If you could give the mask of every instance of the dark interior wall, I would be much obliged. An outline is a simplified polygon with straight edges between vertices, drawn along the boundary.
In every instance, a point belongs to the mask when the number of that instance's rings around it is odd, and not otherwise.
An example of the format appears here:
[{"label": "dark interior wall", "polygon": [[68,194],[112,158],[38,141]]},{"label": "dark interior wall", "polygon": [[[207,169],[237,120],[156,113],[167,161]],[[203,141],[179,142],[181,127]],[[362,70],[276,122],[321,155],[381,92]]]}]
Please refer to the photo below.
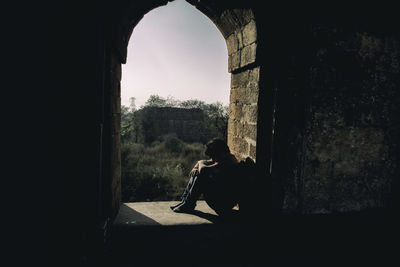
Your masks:
[{"label": "dark interior wall", "polygon": [[50,92],[48,100],[50,104],[50,112],[44,116],[48,116],[51,121],[49,129],[50,154],[49,181],[49,199],[47,205],[50,213],[48,217],[50,234],[49,248],[56,265],[65,263],[70,266],[78,266],[87,256],[95,251],[101,239],[102,224],[107,216],[102,192],[107,191],[103,174],[105,169],[110,167],[101,152],[107,146],[104,138],[106,130],[104,126],[106,122],[105,116],[106,108],[104,104],[104,97],[106,60],[105,55],[106,47],[104,6],[100,2],[97,6],[75,5],[71,2],[67,5],[57,5],[51,12],[51,21],[47,24],[50,34],[48,50],[51,55],[50,73],[47,77],[50,85]]},{"label": "dark interior wall", "polygon": [[330,13],[316,9],[298,9],[305,12],[287,11],[275,6],[275,14],[258,21],[261,41],[265,42],[260,59],[269,71],[261,77],[276,89],[275,101],[276,105],[273,153],[272,176],[271,180],[274,207],[288,213],[326,213],[363,210],[373,208],[390,208],[394,202],[392,198],[396,196],[398,173],[397,155],[399,130],[397,117],[399,98],[398,90],[399,86],[399,36],[390,12],[367,8],[329,9]]},{"label": "dark interior wall", "polygon": [[311,62],[308,74],[310,94],[303,154],[305,158],[304,169],[303,213],[358,210],[373,208],[387,207],[390,201],[391,185],[394,180],[398,161],[396,154],[399,133],[397,113],[400,111],[395,103],[399,101],[399,43],[398,36],[374,32],[368,25],[355,25],[351,28],[338,24],[322,24],[314,24],[310,30],[313,45],[310,57]]}]

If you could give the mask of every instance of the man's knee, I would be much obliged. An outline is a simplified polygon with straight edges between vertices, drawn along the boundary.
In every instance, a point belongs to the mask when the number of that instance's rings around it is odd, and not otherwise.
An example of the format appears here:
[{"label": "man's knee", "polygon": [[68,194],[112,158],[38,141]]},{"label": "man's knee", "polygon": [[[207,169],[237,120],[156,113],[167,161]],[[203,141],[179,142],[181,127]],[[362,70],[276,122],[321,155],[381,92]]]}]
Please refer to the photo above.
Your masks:
[{"label": "man's knee", "polygon": [[209,169],[207,168],[202,168],[201,170],[200,168],[199,175],[200,177],[204,177],[208,175],[209,173]]},{"label": "man's knee", "polygon": [[217,174],[218,172],[218,170],[214,167],[205,167],[200,169],[199,174],[205,177],[210,177]]}]

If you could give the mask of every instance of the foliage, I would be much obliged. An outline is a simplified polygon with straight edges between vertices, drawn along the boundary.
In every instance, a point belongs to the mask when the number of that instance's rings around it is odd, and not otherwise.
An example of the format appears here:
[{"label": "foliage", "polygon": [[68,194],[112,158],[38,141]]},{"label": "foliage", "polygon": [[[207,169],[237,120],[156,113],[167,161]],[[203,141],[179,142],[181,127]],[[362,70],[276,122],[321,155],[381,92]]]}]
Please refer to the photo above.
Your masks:
[{"label": "foliage", "polygon": [[213,117],[227,117],[229,112],[228,107],[223,106],[222,102],[217,102],[208,104],[201,100],[193,99],[182,101],[176,99],[170,96],[166,98],[156,95],[151,95],[142,108],[147,107],[168,107],[191,108],[198,108],[204,111],[208,116]]},{"label": "foliage", "polygon": [[188,181],[188,175],[191,169],[198,160],[204,158],[204,148],[202,144],[187,144],[174,137],[168,136],[162,141],[157,141],[149,146],[142,144],[131,144],[123,143],[121,148],[122,178],[122,201],[126,202],[137,201],[179,200],[185,188]]},{"label": "foliage", "polygon": [[[182,101],[174,99],[173,97],[164,98],[157,95],[151,95],[144,105],[138,110],[136,110],[133,97],[131,100],[131,104],[129,108],[124,106],[121,107],[121,138],[123,141],[137,143],[149,143],[153,142],[155,137],[151,136],[151,127],[155,115],[152,110],[153,108],[166,107],[171,107],[193,109],[199,109],[203,111],[205,116],[200,131],[210,138],[214,137],[218,137],[226,140],[229,111],[228,107],[219,102],[208,104],[203,101],[194,99]],[[198,142],[206,142],[203,140],[195,140]]]},{"label": "foliage", "polygon": [[121,109],[121,137],[122,143],[133,141],[135,134],[134,124],[133,124],[135,112],[136,111],[135,98],[131,96],[130,101],[130,107],[122,106]]},{"label": "foliage", "polygon": [[166,98],[161,97],[157,95],[150,95],[149,99],[146,102],[144,106],[147,107],[175,107],[179,106],[180,101],[179,100],[175,100],[174,98],[170,96]]}]

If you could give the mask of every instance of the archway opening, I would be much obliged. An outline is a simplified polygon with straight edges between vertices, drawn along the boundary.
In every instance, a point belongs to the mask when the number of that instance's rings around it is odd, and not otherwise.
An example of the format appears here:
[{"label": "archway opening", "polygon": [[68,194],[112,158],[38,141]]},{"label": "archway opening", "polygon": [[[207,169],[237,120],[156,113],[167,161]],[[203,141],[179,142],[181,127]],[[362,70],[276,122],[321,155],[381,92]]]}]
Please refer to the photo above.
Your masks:
[{"label": "archway opening", "polygon": [[204,144],[214,136],[227,140],[227,128],[229,112],[230,76],[228,69],[228,52],[224,38],[210,19],[186,2],[177,0],[152,10],[135,26],[129,42],[127,62],[122,68],[121,93],[121,172],[122,202],[172,200],[178,200],[187,183],[187,176],[197,160],[204,159]]},{"label": "archway opening", "polygon": [[[192,5],[211,20],[219,30],[225,40],[228,53],[228,71],[231,75],[230,84],[229,111],[227,134],[227,141],[232,153],[241,161],[248,157],[255,161],[259,159],[263,162],[269,162],[269,157],[264,146],[268,143],[270,132],[269,128],[271,115],[268,107],[269,100],[267,100],[267,107],[260,105],[268,112],[260,112],[264,116],[259,117],[259,103],[268,98],[268,94],[261,96],[260,63],[257,58],[258,45],[256,21],[253,10],[245,5],[236,7],[228,2],[215,2],[186,0]],[[171,1],[161,1],[151,2],[144,1],[140,4],[128,2],[116,22],[114,48],[111,54],[110,63],[110,108],[110,166],[109,170],[111,175],[111,209],[114,217],[118,211],[121,201],[121,149],[120,142],[121,126],[120,122],[121,116],[121,100],[120,96],[121,80],[121,64],[126,64],[128,42],[134,28],[148,12]]]}]

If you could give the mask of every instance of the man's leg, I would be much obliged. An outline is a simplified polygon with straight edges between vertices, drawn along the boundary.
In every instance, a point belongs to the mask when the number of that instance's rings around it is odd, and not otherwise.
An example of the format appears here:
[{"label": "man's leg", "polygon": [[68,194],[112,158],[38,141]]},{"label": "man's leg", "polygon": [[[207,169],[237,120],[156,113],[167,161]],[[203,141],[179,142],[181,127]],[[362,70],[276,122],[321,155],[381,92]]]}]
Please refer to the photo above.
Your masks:
[{"label": "man's leg", "polygon": [[219,215],[224,215],[232,213],[232,209],[236,204],[237,202],[234,191],[234,187],[228,179],[220,179],[224,177],[222,177],[221,175],[218,180],[210,181],[208,188],[204,192],[204,198],[209,207],[210,207]]},{"label": "man's leg", "polygon": [[170,207],[176,212],[188,212],[194,210],[197,201],[203,191],[204,187],[205,177],[204,177],[197,172],[190,178],[190,179],[188,184],[182,196],[182,202],[175,206]]}]

